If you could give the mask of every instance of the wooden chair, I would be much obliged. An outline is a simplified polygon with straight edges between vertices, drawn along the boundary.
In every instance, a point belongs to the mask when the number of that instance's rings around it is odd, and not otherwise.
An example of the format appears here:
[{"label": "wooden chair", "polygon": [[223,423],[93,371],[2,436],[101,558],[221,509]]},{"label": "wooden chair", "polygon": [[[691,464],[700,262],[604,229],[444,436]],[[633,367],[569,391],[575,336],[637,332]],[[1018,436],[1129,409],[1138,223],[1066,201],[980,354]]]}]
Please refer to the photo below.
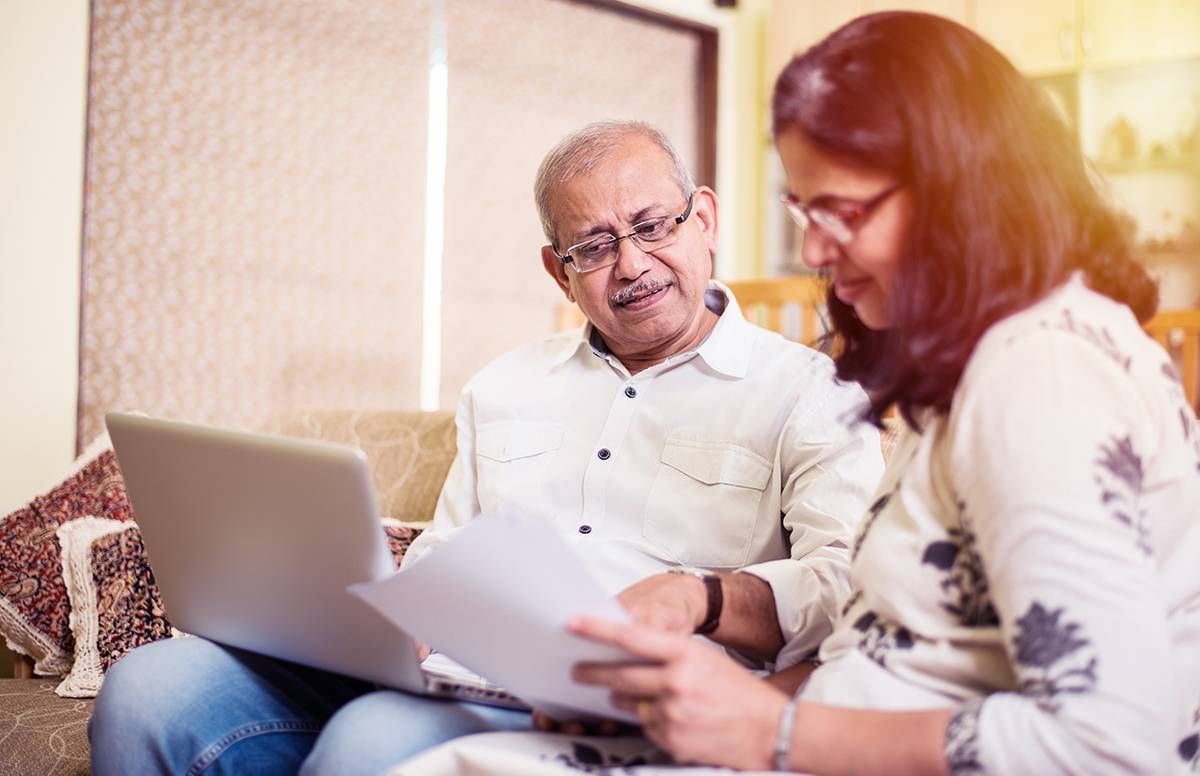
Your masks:
[{"label": "wooden chair", "polygon": [[826,281],[814,276],[792,276],[786,277],[731,281],[727,284],[737,300],[747,320],[784,335],[790,339],[812,345],[825,333],[821,312],[826,300]]},{"label": "wooden chair", "polygon": [[1167,350],[1179,367],[1184,390],[1189,405],[1200,412],[1200,310],[1175,310],[1161,312],[1145,325],[1146,331]]},{"label": "wooden chair", "polygon": [[586,322],[586,318],[576,304],[567,301],[563,301],[558,304],[555,309],[555,331],[558,332],[576,328],[583,326]]}]

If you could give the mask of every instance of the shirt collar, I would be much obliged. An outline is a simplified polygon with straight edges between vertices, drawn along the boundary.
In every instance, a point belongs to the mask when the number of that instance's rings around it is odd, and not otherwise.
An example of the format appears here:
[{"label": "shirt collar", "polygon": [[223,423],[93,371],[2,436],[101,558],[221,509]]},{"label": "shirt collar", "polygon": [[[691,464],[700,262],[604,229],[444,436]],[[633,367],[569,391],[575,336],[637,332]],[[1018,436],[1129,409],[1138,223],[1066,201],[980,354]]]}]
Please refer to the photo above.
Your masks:
[{"label": "shirt collar", "polygon": [[[551,363],[553,367],[557,367],[565,363],[584,347],[591,344],[593,328],[590,322],[586,322],[582,327],[563,333],[561,337],[555,337],[559,349],[552,356]],[[591,349],[596,350],[594,343]]]},{"label": "shirt collar", "polygon": [[[712,279],[705,294],[705,305],[720,317],[708,336],[694,352],[716,371],[733,378],[744,378],[748,370],[751,349],[747,348],[749,323],[745,319],[731,291],[724,284]],[[599,357],[605,358],[610,355],[604,343],[589,321],[570,336],[563,337],[560,347],[551,360],[554,367],[565,363],[586,347]]]},{"label": "shirt collar", "polygon": [[709,336],[701,343],[696,352],[713,369],[727,376],[740,379],[745,377],[748,371],[751,354],[750,324],[746,321],[734,296],[727,286],[715,280],[711,280],[706,295],[706,305],[720,316]]}]

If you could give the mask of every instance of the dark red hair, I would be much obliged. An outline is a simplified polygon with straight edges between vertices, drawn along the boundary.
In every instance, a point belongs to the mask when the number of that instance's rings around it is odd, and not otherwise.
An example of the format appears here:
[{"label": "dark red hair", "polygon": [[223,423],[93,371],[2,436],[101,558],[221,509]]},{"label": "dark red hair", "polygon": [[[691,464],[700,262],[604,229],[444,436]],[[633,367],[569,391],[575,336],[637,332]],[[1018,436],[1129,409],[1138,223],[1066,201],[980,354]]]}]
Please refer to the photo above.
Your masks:
[{"label": "dark red hair", "polygon": [[797,131],[832,156],[891,173],[906,184],[915,208],[890,299],[891,328],[874,332],[831,293],[828,300],[839,378],[858,381],[873,398],[868,417],[876,423],[893,403],[912,424],[916,407],[947,413],[961,374],[979,338],[993,323],[1038,301],[1079,269],[1093,289],[1129,306],[1142,322],[1155,313],[1158,286],[1132,257],[1128,232],[1102,198],[1073,135],[1043,93],[979,35],[947,19],[922,13],[886,12],[857,18],[792,60],[777,79],[772,102],[774,135]]}]

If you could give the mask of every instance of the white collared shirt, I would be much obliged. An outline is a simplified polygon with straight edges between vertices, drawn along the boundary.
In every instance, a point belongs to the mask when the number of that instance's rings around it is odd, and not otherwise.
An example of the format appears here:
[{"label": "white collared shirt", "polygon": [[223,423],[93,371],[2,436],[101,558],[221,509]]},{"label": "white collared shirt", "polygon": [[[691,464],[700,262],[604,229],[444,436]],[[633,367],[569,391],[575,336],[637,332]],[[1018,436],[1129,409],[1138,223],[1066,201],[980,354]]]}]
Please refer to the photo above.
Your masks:
[{"label": "white collared shirt", "polygon": [[580,554],[603,586],[613,595],[640,579],[677,565],[746,570],[770,583],[788,650],[777,663],[781,667],[814,651],[831,629],[842,599],[848,594],[849,540],[883,471],[878,432],[868,424],[851,422],[867,400],[859,386],[835,382],[833,364],[826,356],[747,322],[728,289],[713,281],[705,301],[721,317],[701,346],[633,375],[606,349],[590,327],[564,332],[506,354],[482,369],[464,388],[457,410],[457,453],[440,498],[432,526],[415,541],[404,560],[410,562],[482,512],[513,510],[545,517]]}]

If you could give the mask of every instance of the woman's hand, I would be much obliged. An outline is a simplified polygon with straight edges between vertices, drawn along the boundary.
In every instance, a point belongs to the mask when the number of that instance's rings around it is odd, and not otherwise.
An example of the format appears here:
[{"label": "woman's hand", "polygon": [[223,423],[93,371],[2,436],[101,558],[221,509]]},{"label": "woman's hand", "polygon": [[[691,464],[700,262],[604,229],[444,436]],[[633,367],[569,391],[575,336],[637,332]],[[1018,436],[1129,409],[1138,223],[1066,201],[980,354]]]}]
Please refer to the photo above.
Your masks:
[{"label": "woman's hand", "polygon": [[532,712],[532,727],[536,730],[544,732],[555,732],[567,735],[582,736],[612,737],[617,736],[636,736],[640,733],[636,726],[610,719],[588,721],[574,720],[558,720],[535,708]]},{"label": "woman's hand", "polygon": [[717,651],[697,643],[689,637],[636,624],[626,625],[589,617],[579,617],[567,626],[574,634],[629,651],[645,663],[579,663],[573,671],[573,678],[582,683],[606,686],[612,691],[613,705],[637,714],[648,737],[679,760],[745,769],[771,770],[777,727],[787,696],[754,676]]}]

